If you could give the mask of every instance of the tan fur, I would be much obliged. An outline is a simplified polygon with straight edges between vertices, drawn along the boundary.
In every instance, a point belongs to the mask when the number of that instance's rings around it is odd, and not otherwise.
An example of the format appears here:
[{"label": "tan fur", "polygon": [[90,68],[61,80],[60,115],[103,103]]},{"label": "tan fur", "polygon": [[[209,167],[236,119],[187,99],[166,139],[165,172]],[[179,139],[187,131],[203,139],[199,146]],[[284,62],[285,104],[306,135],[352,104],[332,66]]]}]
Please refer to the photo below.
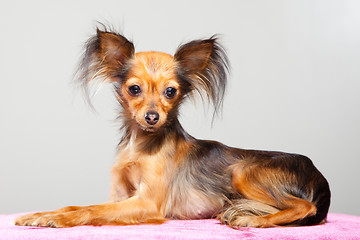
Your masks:
[{"label": "tan fur", "polygon": [[[121,87],[122,101],[126,102],[127,111],[135,118],[140,125],[141,128],[149,130],[148,126],[144,119],[145,112],[151,110],[157,111],[160,115],[160,121],[155,128],[157,128],[163,125],[166,121],[167,117],[167,113],[172,107],[174,102],[178,99],[176,98],[169,102],[161,93],[168,87],[173,87],[178,88],[180,84],[176,81],[175,70],[175,63],[172,56],[164,53],[156,52],[142,52],[136,54],[132,62],[134,66],[129,73],[129,77],[125,84]],[[135,84],[143,86],[144,94],[140,97],[133,97],[127,92],[128,87]]]}]

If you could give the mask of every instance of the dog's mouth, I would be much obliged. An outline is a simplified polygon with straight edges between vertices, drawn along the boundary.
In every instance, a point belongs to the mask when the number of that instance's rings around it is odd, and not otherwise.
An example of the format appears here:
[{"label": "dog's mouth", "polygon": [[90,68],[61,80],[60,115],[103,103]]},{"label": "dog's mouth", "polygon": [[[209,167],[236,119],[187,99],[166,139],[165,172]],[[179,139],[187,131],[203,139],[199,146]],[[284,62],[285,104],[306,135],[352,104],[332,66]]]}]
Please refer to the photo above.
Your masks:
[{"label": "dog's mouth", "polygon": [[139,123],[138,124],[141,130],[142,129],[143,131],[150,132],[156,132],[158,128],[154,126],[150,126],[146,125],[145,126]]},{"label": "dog's mouth", "polygon": [[152,133],[157,132],[164,124],[163,125],[162,121],[158,121],[154,123],[152,122],[147,122],[146,120],[140,119],[139,119],[135,116],[134,115],[133,119],[136,124],[142,131]]},{"label": "dog's mouth", "polygon": [[144,129],[142,130],[149,132],[154,132],[158,129],[157,128],[150,126],[152,127],[147,127]]},{"label": "dog's mouth", "polygon": [[158,119],[154,122],[150,120],[145,118],[143,119],[138,119],[138,117],[136,116],[134,116],[133,119],[136,123],[137,125],[142,131],[152,133],[157,132],[163,125],[162,121],[158,121],[159,117],[158,115]]}]

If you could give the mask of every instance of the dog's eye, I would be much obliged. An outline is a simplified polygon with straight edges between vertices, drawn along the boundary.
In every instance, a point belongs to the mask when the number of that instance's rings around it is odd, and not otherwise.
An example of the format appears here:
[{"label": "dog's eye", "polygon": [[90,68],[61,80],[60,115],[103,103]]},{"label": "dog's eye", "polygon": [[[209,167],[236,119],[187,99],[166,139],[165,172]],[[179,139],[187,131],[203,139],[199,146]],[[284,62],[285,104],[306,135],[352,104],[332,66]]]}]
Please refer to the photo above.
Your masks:
[{"label": "dog's eye", "polygon": [[166,88],[165,92],[165,96],[170,99],[174,98],[177,92],[177,89],[171,87],[167,87],[169,88]]},{"label": "dog's eye", "polygon": [[137,85],[133,85],[133,86],[128,87],[128,92],[129,90],[130,95],[135,96],[136,96],[140,95],[141,91],[141,90],[140,86]]}]

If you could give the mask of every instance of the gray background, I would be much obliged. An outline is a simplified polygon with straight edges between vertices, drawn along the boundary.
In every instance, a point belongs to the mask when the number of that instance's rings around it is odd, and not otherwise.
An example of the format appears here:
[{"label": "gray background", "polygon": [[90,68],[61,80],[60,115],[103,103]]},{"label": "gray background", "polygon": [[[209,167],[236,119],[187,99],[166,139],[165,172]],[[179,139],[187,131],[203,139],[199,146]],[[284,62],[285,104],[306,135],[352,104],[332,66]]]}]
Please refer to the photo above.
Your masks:
[{"label": "gray background", "polygon": [[316,165],[329,180],[333,194],[331,212],[360,215],[359,198],[360,108],[360,1],[339,0],[257,1],[123,1],[8,1],[0,3],[0,208],[1,214],[53,209],[69,205],[83,205],[107,202],[110,185],[110,168],[114,160],[115,148],[121,136],[115,121],[116,106],[110,87],[104,87],[93,101],[98,112],[94,114],[84,103],[80,90],[71,84],[72,75],[77,65],[83,43],[94,31],[97,20],[113,25],[134,41],[137,51],[152,50],[174,53],[178,45],[187,41],[220,33],[232,64],[232,74],[222,117],[215,120],[211,128],[210,111],[199,102],[188,102],[182,109],[181,121],[187,131],[197,138],[215,139],[232,146],[254,149],[276,150],[301,153],[311,157]]}]

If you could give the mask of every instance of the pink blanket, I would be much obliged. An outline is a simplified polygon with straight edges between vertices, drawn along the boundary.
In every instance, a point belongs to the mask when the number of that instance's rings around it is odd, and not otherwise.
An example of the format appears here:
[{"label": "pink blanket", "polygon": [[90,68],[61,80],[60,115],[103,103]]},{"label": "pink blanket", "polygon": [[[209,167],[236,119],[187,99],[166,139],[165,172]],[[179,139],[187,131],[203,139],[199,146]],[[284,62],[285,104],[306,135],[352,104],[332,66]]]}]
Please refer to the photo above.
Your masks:
[{"label": "pink blanket", "polygon": [[14,226],[13,221],[17,215],[0,215],[0,239],[95,239],[104,239],[108,240],[115,239],[179,239],[228,239],[310,239],[360,239],[360,217],[348,215],[336,214],[329,214],[327,223],[319,226],[305,227],[293,227],[271,228],[266,229],[244,228],[241,230],[235,230],[229,227],[222,225],[216,220],[201,220],[169,221],[161,225],[146,225],[124,226],[103,226],[99,227],[87,226],[59,229],[52,228],[20,227]]}]

